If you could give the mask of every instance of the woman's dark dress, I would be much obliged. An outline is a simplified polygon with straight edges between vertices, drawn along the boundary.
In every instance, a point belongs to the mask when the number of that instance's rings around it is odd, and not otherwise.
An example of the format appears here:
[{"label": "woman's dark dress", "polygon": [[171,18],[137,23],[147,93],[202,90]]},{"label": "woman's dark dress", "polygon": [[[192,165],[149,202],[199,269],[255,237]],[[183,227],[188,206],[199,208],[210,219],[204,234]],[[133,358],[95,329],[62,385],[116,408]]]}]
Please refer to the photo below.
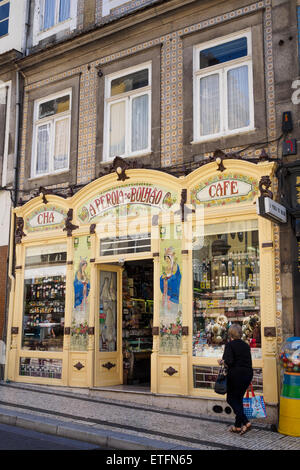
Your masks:
[{"label": "woman's dark dress", "polygon": [[250,384],[253,377],[252,361],[250,348],[249,345],[239,338],[226,344],[223,356],[223,359],[228,368],[227,383],[227,402],[232,408],[236,416],[235,426],[241,428],[239,427],[249,422],[243,411],[243,398],[246,391]]}]

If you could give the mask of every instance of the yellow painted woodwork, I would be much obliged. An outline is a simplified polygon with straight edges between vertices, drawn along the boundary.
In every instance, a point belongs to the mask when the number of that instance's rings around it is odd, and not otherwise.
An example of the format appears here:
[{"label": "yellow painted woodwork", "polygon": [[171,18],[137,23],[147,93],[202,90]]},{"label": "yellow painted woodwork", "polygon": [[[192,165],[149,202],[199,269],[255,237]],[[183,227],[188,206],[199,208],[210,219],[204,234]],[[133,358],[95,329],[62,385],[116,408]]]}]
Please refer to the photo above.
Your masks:
[{"label": "yellow painted woodwork", "polygon": [[[16,265],[20,266],[13,277],[11,263],[9,273],[12,288],[9,299],[8,337],[7,360],[5,375],[9,380],[48,384],[58,383],[65,386],[97,387],[121,384],[123,380],[122,335],[122,269],[117,265],[120,256],[100,256],[99,229],[103,219],[97,220],[96,234],[91,234],[91,275],[89,327],[96,329],[89,337],[87,352],[70,351],[70,336],[64,335],[64,351],[55,353],[44,351],[22,351],[21,346],[23,306],[25,247],[52,244],[58,242],[67,242],[67,259],[70,263],[73,259],[73,236],[90,235],[90,223],[82,224],[77,216],[78,209],[87,201],[108,189],[136,183],[152,184],[168,189],[177,195],[176,210],[180,209],[181,193],[182,189],[187,189],[187,201],[189,202],[192,189],[209,178],[218,175],[216,162],[212,162],[199,168],[185,177],[177,178],[155,170],[126,170],[129,179],[123,182],[117,180],[117,174],[109,174],[90,183],[69,199],[47,194],[48,207],[55,206],[66,211],[73,209],[73,224],[80,225],[69,238],[63,229],[34,231],[26,233],[22,239],[22,243],[16,246]],[[260,247],[260,261],[262,345],[262,360],[254,360],[254,367],[263,367],[264,395],[266,403],[278,404],[276,338],[265,338],[263,333],[264,327],[276,327],[276,302],[274,266],[274,247],[263,248],[262,243],[274,241],[274,227],[270,221],[257,216],[255,199],[239,203],[230,203],[223,206],[205,207],[204,214],[204,224],[216,224],[226,221],[258,219]],[[188,336],[183,336],[181,356],[159,355],[159,336],[153,336],[153,352],[151,358],[151,392],[221,399],[211,390],[193,389],[193,365],[204,365],[217,366],[217,358],[192,357],[192,344],[193,322],[192,314],[193,294],[192,251],[187,234],[182,241],[182,288],[183,326],[188,326]],[[99,276],[101,270],[110,270],[118,273],[118,346],[115,352],[99,352]],[[154,304],[153,327],[159,327],[159,281],[160,271],[159,260],[160,242],[158,238],[160,223],[165,223],[160,214],[158,225],[153,224],[151,218],[141,217],[138,221],[140,233],[148,229],[152,233],[151,251],[143,254],[126,254],[121,257],[128,261],[149,258],[154,259]],[[63,360],[63,374],[61,380],[33,378],[19,376],[19,358],[24,356],[45,358],[56,357]],[[274,179],[275,164],[266,162],[255,164],[240,160],[229,159],[224,161],[225,171],[254,178],[258,183],[261,177],[267,175]],[[72,306],[71,294],[73,281],[73,268],[71,264],[67,266],[67,289],[65,309],[65,327],[70,327]],[[38,196],[21,207],[14,209],[14,214],[24,219],[43,206],[42,196]],[[131,219],[132,224],[130,229],[120,220],[116,232],[119,235],[125,234],[138,224]],[[183,233],[188,234],[194,222],[194,216],[189,216],[184,223]],[[11,335],[11,327],[19,327],[18,335]],[[177,371],[170,375],[166,372],[170,367]],[[115,364],[110,369],[102,366],[108,363]],[[11,238],[14,230],[13,224],[11,230]],[[74,367],[80,363],[83,367]]]}]

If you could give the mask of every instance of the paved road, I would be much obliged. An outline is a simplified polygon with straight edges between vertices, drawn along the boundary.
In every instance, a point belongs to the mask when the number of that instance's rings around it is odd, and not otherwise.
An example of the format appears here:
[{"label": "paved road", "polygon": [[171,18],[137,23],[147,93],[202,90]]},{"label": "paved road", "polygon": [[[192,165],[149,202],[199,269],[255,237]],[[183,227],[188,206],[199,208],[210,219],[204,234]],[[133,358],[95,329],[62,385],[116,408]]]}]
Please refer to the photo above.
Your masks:
[{"label": "paved road", "polygon": [[3,424],[0,424],[0,450],[82,450],[102,450],[99,446],[69,439],[49,435],[30,430],[20,428]]}]

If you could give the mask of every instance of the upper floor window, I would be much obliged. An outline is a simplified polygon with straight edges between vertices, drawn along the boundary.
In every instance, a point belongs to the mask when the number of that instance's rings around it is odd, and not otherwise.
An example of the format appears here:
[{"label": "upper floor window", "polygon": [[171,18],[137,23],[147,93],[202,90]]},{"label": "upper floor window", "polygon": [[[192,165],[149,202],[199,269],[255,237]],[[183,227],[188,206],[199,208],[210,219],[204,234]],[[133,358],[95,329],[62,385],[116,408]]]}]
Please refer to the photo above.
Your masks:
[{"label": "upper floor window", "polygon": [[6,1],[0,1],[0,37],[4,36],[4,35],[8,34],[9,24],[9,18],[10,6],[10,2]]},{"label": "upper floor window", "polygon": [[71,31],[76,28],[77,20],[77,0],[38,0],[35,2],[33,28],[33,44],[34,46],[43,40],[53,35],[66,30]]},{"label": "upper floor window", "polygon": [[123,157],[140,155],[151,151],[151,64],[149,63],[141,66],[136,67],[111,75],[106,78],[105,98],[105,124],[104,134],[105,138],[104,151],[104,160],[108,160],[113,158],[117,155]]},{"label": "upper floor window", "polygon": [[41,31],[52,27],[57,24],[69,19],[70,17],[70,0],[43,0],[41,3],[40,26]]},{"label": "upper floor window", "polygon": [[33,149],[32,162],[32,177],[44,176],[50,174],[61,172],[69,169],[70,139],[71,111],[71,90],[66,91],[35,102],[34,117]]},{"label": "upper floor window", "polygon": [[103,0],[102,7],[102,16],[106,16],[110,14],[111,10],[120,6],[126,3],[129,3],[129,0]]},{"label": "upper floor window", "polygon": [[254,128],[253,79],[252,74],[252,62],[251,35],[249,31],[225,38],[194,47],[194,141],[202,141],[249,130]]}]

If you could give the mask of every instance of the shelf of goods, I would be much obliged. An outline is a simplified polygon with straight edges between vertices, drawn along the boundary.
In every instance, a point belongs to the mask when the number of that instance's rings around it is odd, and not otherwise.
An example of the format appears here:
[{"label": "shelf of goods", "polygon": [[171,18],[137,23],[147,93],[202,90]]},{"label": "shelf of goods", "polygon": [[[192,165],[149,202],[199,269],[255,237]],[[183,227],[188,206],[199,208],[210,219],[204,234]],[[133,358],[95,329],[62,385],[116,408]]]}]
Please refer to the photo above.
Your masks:
[{"label": "shelf of goods", "polygon": [[[60,344],[61,340],[56,337],[63,335],[63,331],[65,308],[65,279],[62,277],[52,277],[50,278],[35,279],[29,283],[25,281],[24,325],[23,323],[24,333],[24,346],[33,346],[32,341],[35,343],[40,342],[41,349],[45,344],[45,340]],[[27,343],[31,340],[30,344]]]}]

